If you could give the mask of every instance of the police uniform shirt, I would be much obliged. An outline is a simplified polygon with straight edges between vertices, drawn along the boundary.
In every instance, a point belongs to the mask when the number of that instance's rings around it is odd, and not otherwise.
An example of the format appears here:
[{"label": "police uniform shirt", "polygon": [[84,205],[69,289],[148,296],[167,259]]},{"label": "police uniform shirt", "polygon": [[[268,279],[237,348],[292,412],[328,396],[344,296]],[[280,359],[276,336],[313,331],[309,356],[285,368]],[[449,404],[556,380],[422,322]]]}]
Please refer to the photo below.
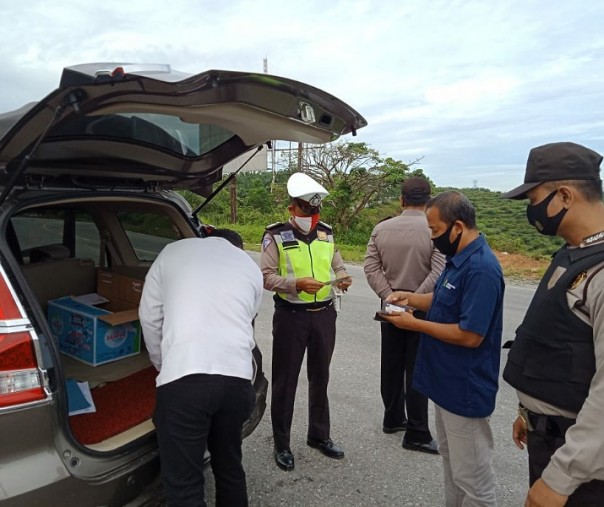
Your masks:
[{"label": "police uniform shirt", "polygon": [[545,482],[557,492],[570,494],[582,483],[593,479],[604,480],[604,269],[599,271],[589,283],[584,308],[590,317],[573,308],[575,302],[583,298],[584,286],[590,276],[604,266],[603,262],[581,273],[566,293],[569,306],[578,317],[593,328],[594,349],[596,364],[596,372],[591,383],[588,396],[579,414],[571,413],[517,391],[520,403],[532,412],[550,415],[558,415],[578,420],[567,432],[564,445],[557,450],[542,475]]},{"label": "police uniform shirt", "polygon": [[431,234],[424,211],[407,209],[398,216],[384,221],[376,225],[369,240],[364,261],[364,270],[368,283],[373,290],[381,299],[385,299],[393,290],[406,290],[422,294],[431,292],[437,279],[445,266],[445,256],[434,247],[431,238]]}]

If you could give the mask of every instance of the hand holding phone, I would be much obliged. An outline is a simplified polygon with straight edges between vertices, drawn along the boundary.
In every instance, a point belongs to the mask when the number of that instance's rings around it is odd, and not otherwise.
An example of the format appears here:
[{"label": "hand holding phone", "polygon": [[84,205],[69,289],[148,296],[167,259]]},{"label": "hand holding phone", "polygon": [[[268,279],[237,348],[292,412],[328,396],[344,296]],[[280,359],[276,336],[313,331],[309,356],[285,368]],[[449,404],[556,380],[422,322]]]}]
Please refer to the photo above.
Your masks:
[{"label": "hand holding phone", "polygon": [[390,315],[394,313],[400,313],[407,312],[412,313],[416,309],[408,305],[398,305],[384,301],[383,300],[381,310],[377,312],[374,317],[374,320],[384,322],[388,321],[382,317],[385,315]]}]

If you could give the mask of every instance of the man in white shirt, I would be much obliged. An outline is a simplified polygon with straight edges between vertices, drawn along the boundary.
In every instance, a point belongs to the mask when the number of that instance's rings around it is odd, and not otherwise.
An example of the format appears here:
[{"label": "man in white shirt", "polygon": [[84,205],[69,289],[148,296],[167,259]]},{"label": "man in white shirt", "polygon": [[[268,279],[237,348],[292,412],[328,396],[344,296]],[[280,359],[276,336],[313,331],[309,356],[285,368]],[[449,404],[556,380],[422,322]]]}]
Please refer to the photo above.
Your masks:
[{"label": "man in white shirt", "polygon": [[206,445],[211,455],[211,462],[216,484],[216,506],[247,506],[246,479],[241,460],[241,431],[255,404],[255,393],[251,383],[253,372],[253,321],[259,309],[263,289],[262,275],[258,266],[244,251],[230,243],[232,231],[225,235],[219,230],[207,238],[188,238],[167,245],[152,265],[146,277],[139,312],[145,343],[151,360],[159,372],[156,380],[157,401],[154,419],[158,438],[162,476],[169,506],[205,506],[203,466]]}]

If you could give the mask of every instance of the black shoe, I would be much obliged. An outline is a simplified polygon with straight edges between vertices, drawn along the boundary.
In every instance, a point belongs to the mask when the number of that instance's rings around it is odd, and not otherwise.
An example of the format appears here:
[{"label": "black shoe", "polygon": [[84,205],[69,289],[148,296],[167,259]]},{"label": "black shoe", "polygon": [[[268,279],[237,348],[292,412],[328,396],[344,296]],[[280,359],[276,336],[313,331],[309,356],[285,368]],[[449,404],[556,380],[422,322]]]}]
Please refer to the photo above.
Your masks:
[{"label": "black shoe", "polygon": [[425,443],[411,442],[407,442],[403,439],[402,446],[403,448],[409,450],[427,453],[432,454],[439,454],[437,443],[435,440]]},{"label": "black shoe", "polygon": [[391,434],[399,432],[403,432],[406,431],[407,427],[407,421],[403,421],[401,425],[399,426],[391,427],[383,426],[382,431],[387,434]]},{"label": "black shoe", "polygon": [[344,451],[334,443],[331,439],[322,440],[307,438],[307,445],[317,449],[321,452],[326,456],[333,459],[340,459],[344,458]]},{"label": "black shoe", "polygon": [[280,451],[274,450],[274,456],[275,462],[279,468],[285,471],[292,471],[294,468],[294,456],[290,449],[285,449]]}]

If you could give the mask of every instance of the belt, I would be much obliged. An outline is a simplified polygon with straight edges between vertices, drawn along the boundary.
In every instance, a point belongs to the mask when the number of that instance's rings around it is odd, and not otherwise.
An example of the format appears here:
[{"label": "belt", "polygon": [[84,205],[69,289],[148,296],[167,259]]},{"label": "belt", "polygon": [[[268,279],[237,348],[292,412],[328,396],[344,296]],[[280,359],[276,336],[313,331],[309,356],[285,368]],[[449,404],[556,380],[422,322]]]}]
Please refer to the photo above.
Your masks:
[{"label": "belt", "polygon": [[560,416],[555,416],[535,413],[527,409],[521,405],[519,405],[518,412],[521,418],[523,418],[527,425],[527,429],[543,435],[559,437],[563,438],[567,430],[575,424],[576,420]]},{"label": "belt", "polygon": [[331,306],[333,305],[333,301],[330,301],[330,303],[324,306],[317,308],[303,308],[304,311],[313,312],[317,312],[325,310]]},{"label": "belt", "polygon": [[280,301],[275,298],[275,308],[288,310],[293,311],[300,311],[317,312],[325,310],[332,306],[333,306],[333,299],[326,301],[319,302],[315,303],[304,303],[296,304],[288,302],[282,300]]}]

